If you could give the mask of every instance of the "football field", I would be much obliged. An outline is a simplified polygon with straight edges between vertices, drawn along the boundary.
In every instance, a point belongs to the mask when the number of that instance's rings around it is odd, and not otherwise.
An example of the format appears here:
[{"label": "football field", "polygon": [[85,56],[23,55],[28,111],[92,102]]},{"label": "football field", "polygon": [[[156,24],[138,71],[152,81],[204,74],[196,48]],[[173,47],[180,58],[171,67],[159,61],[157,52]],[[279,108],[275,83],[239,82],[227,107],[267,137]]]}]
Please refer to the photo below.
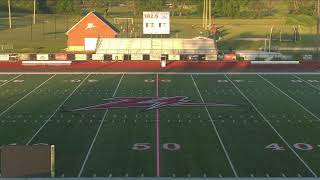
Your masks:
[{"label": "football field", "polygon": [[17,74],[0,74],[0,145],[15,144],[37,144],[41,143],[55,145],[55,177],[316,177],[320,176],[320,74],[294,73],[232,73],[189,73],[109,73],[57,74],[53,73],[33,74]]}]

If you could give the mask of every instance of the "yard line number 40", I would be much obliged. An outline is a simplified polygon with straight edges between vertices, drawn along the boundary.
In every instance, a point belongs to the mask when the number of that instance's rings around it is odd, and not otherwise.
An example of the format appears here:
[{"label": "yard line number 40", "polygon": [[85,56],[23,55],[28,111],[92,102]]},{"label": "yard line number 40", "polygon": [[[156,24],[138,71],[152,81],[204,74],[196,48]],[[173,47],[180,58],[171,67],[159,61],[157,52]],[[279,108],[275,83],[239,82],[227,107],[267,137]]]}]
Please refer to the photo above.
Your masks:
[{"label": "yard line number 40", "polygon": [[[136,143],[132,146],[132,150],[141,151],[145,151],[151,149],[151,143]],[[162,143],[162,148],[169,151],[177,151],[181,149],[181,146],[179,144],[175,143],[164,143],[163,145]]]},{"label": "yard line number 40", "polygon": [[[297,143],[293,144],[293,147],[298,150],[305,151],[311,151],[315,149],[315,146],[310,144],[304,143]],[[284,151],[287,149],[284,146],[280,145],[277,143],[273,143],[268,145],[264,148],[269,149],[273,151]],[[319,147],[320,147],[320,145],[315,145]]]}]

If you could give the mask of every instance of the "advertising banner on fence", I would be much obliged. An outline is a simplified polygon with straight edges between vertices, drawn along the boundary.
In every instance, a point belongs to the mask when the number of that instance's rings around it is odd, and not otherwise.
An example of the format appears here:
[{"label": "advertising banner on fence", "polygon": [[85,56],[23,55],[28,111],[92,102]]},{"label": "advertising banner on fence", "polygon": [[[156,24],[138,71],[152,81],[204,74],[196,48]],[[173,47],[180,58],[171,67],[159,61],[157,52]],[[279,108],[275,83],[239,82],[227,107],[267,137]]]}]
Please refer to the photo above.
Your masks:
[{"label": "advertising banner on fence", "polygon": [[37,59],[37,60],[41,60],[41,61],[45,60],[49,60],[49,54],[38,54],[36,55]]},{"label": "advertising banner on fence", "polygon": [[30,55],[28,54],[19,54],[18,56],[19,60],[23,61],[30,60]]},{"label": "advertising banner on fence", "polygon": [[61,54],[63,53],[59,54],[55,54],[55,60],[63,61],[67,60],[67,54]]},{"label": "advertising banner on fence", "polygon": [[100,60],[100,61],[104,60],[104,54],[92,54],[92,60]]},{"label": "advertising banner on fence", "polygon": [[75,60],[78,60],[83,61],[87,60],[87,54],[75,54]]},{"label": "advertising banner on fence", "polygon": [[217,60],[217,55],[213,54],[208,54],[205,56],[205,60]]},{"label": "advertising banner on fence", "polygon": [[161,54],[150,54],[150,60],[161,60]]},{"label": "advertising banner on fence", "polygon": [[143,54],[131,54],[131,60],[143,60]]},{"label": "advertising banner on fence", "polygon": [[114,61],[120,60],[124,60],[124,55],[122,54],[112,54],[112,60],[116,60]]},{"label": "advertising banner on fence", "polygon": [[170,54],[168,56],[168,60],[180,60],[180,55]]},{"label": "advertising banner on fence", "polygon": [[0,61],[9,61],[9,57],[10,59],[9,55],[10,54],[0,54]]}]

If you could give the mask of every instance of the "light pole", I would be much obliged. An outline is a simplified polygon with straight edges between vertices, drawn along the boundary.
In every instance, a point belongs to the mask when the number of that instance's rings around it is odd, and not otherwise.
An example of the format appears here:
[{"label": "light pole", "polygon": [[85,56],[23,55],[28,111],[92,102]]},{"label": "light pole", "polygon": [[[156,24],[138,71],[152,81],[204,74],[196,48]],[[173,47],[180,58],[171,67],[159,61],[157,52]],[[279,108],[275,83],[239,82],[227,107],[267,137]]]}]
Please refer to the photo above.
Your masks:
[{"label": "light pole", "polygon": [[203,20],[202,18],[203,22],[203,28],[205,28],[206,24],[206,7],[207,5],[206,4],[207,0],[202,1],[204,2],[203,5]]},{"label": "light pole", "polygon": [[271,47],[272,35],[274,26],[272,26],[270,31],[269,42],[269,54],[271,51]]},{"label": "light pole", "polygon": [[320,0],[318,0],[317,9],[317,33],[319,39],[320,29]]},{"label": "light pole", "polygon": [[[318,43],[320,43],[320,0],[318,0],[317,9],[317,33]],[[319,53],[320,49],[320,48],[317,48]]]},{"label": "light pole", "polygon": [[12,26],[11,15],[11,7],[10,0],[8,0],[8,6],[9,20],[9,27],[11,30]]},{"label": "light pole", "polygon": [[34,0],[33,14],[33,24],[35,24],[36,23],[35,19],[36,7],[36,0]]},{"label": "light pole", "polygon": [[203,3],[203,28],[206,30],[208,30],[210,27],[212,19],[211,16],[212,9],[211,4],[212,6],[211,0],[204,0]]}]

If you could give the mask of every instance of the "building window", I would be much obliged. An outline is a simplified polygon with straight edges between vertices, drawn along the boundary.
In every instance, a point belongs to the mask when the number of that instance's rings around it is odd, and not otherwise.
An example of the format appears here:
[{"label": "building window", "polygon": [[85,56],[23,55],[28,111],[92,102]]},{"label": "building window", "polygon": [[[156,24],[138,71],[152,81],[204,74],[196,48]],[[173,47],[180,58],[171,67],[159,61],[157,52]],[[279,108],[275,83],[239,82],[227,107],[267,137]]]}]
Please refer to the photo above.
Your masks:
[{"label": "building window", "polygon": [[148,24],[150,23],[146,23],[146,27],[148,27]]},{"label": "building window", "polygon": [[161,28],[162,23],[159,23],[159,27]]}]

